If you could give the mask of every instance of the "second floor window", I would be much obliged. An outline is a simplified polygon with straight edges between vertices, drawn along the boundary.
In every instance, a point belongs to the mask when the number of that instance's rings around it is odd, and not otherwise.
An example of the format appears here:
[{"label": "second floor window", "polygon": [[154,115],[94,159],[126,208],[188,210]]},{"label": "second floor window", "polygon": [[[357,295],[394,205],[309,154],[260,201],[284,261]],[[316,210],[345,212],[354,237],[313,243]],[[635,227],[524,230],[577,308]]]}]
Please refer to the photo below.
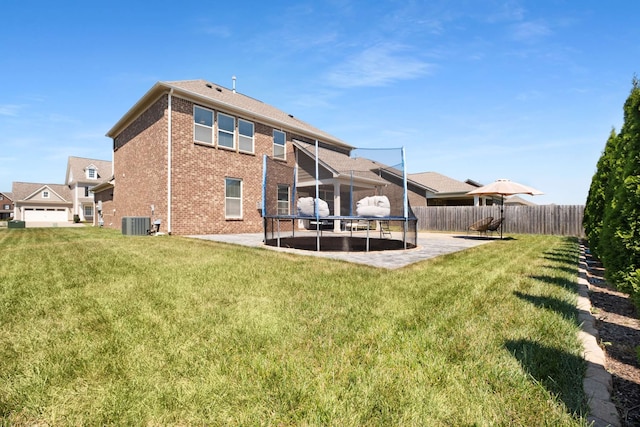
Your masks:
[{"label": "second floor window", "polygon": [[96,170],[92,168],[89,168],[87,171],[87,178],[90,179],[96,179]]},{"label": "second floor window", "polygon": [[5,204],[4,206],[3,204],[3,208],[4,210],[8,210],[10,209],[10,205],[9,204]]},{"label": "second floor window", "polygon": [[284,132],[275,130],[273,132],[273,157],[279,159],[286,159],[285,144],[286,146],[286,136]]},{"label": "second floor window", "polygon": [[254,151],[254,124],[242,119],[238,119],[239,146],[239,150],[244,152],[253,153]]},{"label": "second floor window", "polygon": [[194,140],[198,142],[202,142],[210,144],[213,144],[213,111],[205,109],[200,107],[194,106]]},{"label": "second floor window", "polygon": [[217,113],[218,121],[218,146],[229,148],[235,148],[234,142],[235,128],[235,118],[221,113]]},{"label": "second floor window", "polygon": [[89,197],[89,187],[84,187],[84,197]]},{"label": "second floor window", "polygon": [[42,192],[42,198],[49,198],[50,196],[49,191],[46,190]]}]

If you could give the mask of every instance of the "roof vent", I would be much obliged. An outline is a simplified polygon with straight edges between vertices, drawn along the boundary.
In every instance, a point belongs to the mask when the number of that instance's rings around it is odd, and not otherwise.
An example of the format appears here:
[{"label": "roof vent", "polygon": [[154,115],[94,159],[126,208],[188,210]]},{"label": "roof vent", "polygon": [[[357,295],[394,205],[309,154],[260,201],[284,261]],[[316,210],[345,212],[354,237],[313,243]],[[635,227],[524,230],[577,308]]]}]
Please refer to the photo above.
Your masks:
[{"label": "roof vent", "polygon": [[216,89],[218,92],[222,92],[222,89],[220,87],[216,87]]},{"label": "roof vent", "polygon": [[207,83],[206,86],[207,87],[211,89],[212,87],[213,86],[209,83]]},{"label": "roof vent", "polygon": [[232,76],[232,89],[233,93],[236,93],[236,76],[234,76],[236,75]]},{"label": "roof vent", "polygon": [[295,117],[291,114],[289,114],[287,115],[291,118],[293,118]]}]

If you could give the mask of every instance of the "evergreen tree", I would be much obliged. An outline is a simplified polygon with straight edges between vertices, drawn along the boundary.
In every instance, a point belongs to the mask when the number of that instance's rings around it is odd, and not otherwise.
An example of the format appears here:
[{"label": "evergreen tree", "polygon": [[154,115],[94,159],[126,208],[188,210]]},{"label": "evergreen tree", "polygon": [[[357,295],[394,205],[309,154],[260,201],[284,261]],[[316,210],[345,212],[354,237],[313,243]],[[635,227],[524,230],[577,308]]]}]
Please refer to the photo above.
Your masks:
[{"label": "evergreen tree", "polygon": [[[605,191],[606,202],[604,219],[600,237],[599,249],[607,274],[607,278],[621,290],[631,294],[636,302],[640,302],[640,289],[639,285],[640,271],[640,149],[640,89],[638,80],[634,77],[632,90],[624,106],[624,123],[620,133],[614,159],[612,163],[612,172]],[[609,193],[612,197],[608,198]]]},{"label": "evergreen tree", "polygon": [[592,253],[599,257],[601,256],[599,244],[605,212],[605,208],[610,200],[606,198],[608,185],[612,171],[614,156],[617,150],[618,138],[614,129],[612,129],[604,150],[597,164],[596,171],[592,179],[585,207],[583,223],[589,244]]}]

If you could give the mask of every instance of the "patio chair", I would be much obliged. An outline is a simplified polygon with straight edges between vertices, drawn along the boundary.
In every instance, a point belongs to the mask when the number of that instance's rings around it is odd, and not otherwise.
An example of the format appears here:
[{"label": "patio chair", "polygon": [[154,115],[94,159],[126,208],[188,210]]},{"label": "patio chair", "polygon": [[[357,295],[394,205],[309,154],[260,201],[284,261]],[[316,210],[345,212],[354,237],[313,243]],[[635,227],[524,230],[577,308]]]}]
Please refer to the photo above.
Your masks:
[{"label": "patio chair", "polygon": [[492,222],[494,218],[492,217],[486,217],[470,225],[467,230],[467,235],[469,231],[475,231],[479,233],[480,234],[486,234],[489,226]]},{"label": "patio chair", "polygon": [[504,216],[500,218],[494,219],[489,225],[487,228],[486,232],[491,233],[496,232],[501,226],[504,220]]}]

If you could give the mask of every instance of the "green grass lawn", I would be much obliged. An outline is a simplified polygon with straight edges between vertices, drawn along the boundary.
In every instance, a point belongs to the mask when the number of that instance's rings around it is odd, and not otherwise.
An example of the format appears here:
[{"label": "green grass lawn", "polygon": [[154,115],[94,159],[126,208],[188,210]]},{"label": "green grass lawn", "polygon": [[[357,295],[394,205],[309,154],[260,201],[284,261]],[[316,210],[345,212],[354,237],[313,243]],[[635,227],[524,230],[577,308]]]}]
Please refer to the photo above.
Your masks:
[{"label": "green grass lawn", "polygon": [[546,236],[519,236],[390,271],[325,259],[177,237],[126,237],[113,230],[88,228],[0,229],[0,425],[263,425],[410,426],[493,425],[536,426],[585,425],[579,416],[586,408],[581,384],[585,367],[576,335],[578,328],[575,305],[578,247],[575,239]]}]

